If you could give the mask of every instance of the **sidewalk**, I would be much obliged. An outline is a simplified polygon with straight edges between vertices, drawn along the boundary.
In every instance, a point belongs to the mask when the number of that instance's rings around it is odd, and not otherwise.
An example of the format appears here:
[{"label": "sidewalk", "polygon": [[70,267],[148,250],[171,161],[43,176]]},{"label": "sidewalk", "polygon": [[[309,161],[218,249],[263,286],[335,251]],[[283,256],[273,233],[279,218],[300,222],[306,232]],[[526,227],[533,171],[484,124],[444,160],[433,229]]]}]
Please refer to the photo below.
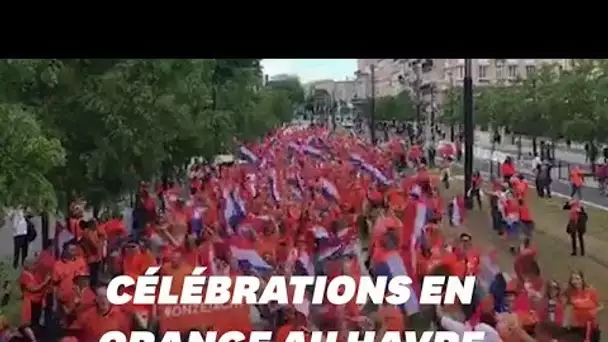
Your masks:
[{"label": "sidewalk", "polygon": [[[556,159],[562,161],[573,164],[586,164],[584,148],[578,149],[568,149],[564,146],[556,145],[555,155]],[[487,132],[475,131],[475,139],[476,143],[480,144],[484,147],[491,148],[492,143],[491,142],[490,134]],[[510,139],[503,139],[502,143],[496,145],[496,149],[511,154],[516,155],[518,151],[517,145],[510,144]],[[530,140],[522,138],[522,155],[526,155],[531,157],[532,149],[532,144]]]}]

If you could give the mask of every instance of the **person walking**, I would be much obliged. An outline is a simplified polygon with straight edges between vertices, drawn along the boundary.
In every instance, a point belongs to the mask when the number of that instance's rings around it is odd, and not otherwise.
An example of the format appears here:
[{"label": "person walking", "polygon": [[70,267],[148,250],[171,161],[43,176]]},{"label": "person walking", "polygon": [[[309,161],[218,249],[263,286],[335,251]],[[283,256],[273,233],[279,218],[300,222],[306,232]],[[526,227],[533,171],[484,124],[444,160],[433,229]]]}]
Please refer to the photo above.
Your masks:
[{"label": "person walking", "polygon": [[507,156],[505,160],[502,164],[500,170],[500,172],[502,176],[505,183],[510,184],[510,180],[511,178],[516,172],[515,166],[511,157]]},{"label": "person walking", "polygon": [[569,179],[571,184],[571,197],[578,196],[578,199],[582,199],[582,190],[584,183],[584,174],[580,168],[579,166],[575,166],[571,171],[569,175]]},{"label": "person walking", "polygon": [[9,215],[11,220],[13,237],[13,268],[16,270],[21,263],[22,266],[28,254],[29,241],[28,240],[28,223],[25,216],[23,208],[19,207],[19,208],[12,210]]},{"label": "person walking", "polygon": [[584,275],[581,271],[573,271],[570,276],[568,287],[565,294],[567,304],[570,308],[570,322],[568,322],[569,330],[586,341],[591,342],[599,342],[601,338],[599,326],[597,318],[598,312],[603,309],[598,292],[595,288],[586,283]]},{"label": "person walking", "polygon": [[475,170],[472,176],[471,198],[472,199],[476,199],[477,202],[480,210],[482,209],[481,193],[481,189],[483,182],[483,180],[479,171]]},{"label": "person walking", "polygon": [[570,255],[574,256],[578,255],[577,240],[580,247],[580,255],[585,256],[585,249],[584,236],[586,232],[588,216],[579,200],[574,199],[574,200],[564,204],[563,209],[565,210],[569,210],[569,219],[566,229],[567,233],[570,235],[572,251]]}]

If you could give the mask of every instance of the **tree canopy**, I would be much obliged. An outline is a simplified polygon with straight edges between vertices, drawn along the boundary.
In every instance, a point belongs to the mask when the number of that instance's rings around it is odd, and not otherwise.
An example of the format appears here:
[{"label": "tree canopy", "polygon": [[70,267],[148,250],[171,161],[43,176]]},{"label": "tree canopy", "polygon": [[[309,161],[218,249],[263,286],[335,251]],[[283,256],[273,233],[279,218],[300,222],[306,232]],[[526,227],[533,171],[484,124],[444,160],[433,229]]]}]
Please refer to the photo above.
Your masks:
[{"label": "tree canopy", "polygon": [[[575,141],[608,143],[608,62],[601,60],[574,60],[570,69],[562,70],[558,65],[544,65],[525,79],[518,79],[505,84],[481,87],[477,87],[474,92],[475,111],[474,116],[475,123],[482,126],[503,127],[516,134],[534,137],[544,137],[555,140],[560,139],[567,139]],[[447,123],[463,122],[462,90],[458,87],[453,87],[447,91],[442,120]]]},{"label": "tree canopy", "polygon": [[292,119],[293,109],[304,102],[304,94],[298,81],[280,82],[263,87],[260,59],[193,60],[181,59],[151,60],[103,59],[39,60],[9,60],[0,60],[0,109],[2,149],[0,153],[0,206],[24,205],[37,209],[54,209],[58,203],[63,207],[71,197],[82,196],[95,206],[117,199],[141,180],[153,180],[161,171],[170,172],[174,166],[183,166],[194,156],[208,157],[230,150],[235,137],[243,141],[256,139],[281,123]]},{"label": "tree canopy", "polygon": [[376,99],[375,111],[376,119],[383,121],[393,120],[402,121],[408,121],[415,120],[416,116],[416,106],[408,91],[404,91],[396,96],[387,96]]}]

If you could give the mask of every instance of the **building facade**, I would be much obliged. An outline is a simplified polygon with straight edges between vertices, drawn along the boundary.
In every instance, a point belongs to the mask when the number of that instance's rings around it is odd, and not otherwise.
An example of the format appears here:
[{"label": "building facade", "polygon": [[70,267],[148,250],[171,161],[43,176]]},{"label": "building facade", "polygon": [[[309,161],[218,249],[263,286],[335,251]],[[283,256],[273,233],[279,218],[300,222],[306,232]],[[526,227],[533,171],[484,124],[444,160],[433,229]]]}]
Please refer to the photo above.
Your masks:
[{"label": "building facade", "polygon": [[327,79],[329,80],[321,80],[309,83],[308,86],[309,92],[313,92],[316,90],[324,90],[331,96],[333,100],[340,102],[347,103],[351,103],[355,97],[356,91],[356,81],[352,80],[336,81]]},{"label": "building facade", "polygon": [[[437,90],[442,91],[451,86],[462,85],[464,77],[464,59],[431,59],[432,67],[422,71],[416,69],[417,67],[413,59],[359,59],[355,82],[357,96],[365,98],[371,95],[371,66],[374,65],[374,84],[376,97],[394,96],[404,91],[413,92],[415,85],[415,80],[419,79],[422,86],[432,84]],[[501,83],[508,83],[518,79],[524,78],[533,73],[542,65],[555,63],[559,68],[567,68],[571,66],[569,59],[472,59],[472,78],[475,86],[483,86]]]},{"label": "building facade", "polygon": [[298,75],[286,74],[278,74],[271,76],[269,79],[269,81],[279,81],[294,80],[298,80],[299,82],[299,78]]}]

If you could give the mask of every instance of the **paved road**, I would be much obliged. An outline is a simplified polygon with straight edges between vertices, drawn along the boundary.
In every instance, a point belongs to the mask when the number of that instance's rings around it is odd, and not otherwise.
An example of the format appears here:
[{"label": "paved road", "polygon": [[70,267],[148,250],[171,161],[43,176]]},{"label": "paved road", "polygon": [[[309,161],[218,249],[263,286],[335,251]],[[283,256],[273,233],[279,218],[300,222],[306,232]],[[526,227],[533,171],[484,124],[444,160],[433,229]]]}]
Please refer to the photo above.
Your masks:
[{"label": "paved road", "polygon": [[[582,192],[584,200],[598,206],[608,207],[608,197],[601,195],[596,187],[585,187]],[[475,154],[474,164],[474,168],[479,170],[485,173],[489,173],[490,169],[490,159],[483,155],[479,154]],[[571,191],[569,183],[557,180],[552,182],[551,188],[554,192],[565,196],[569,196]],[[531,171],[526,172],[524,168],[519,168],[529,182],[533,183],[534,179]]]},{"label": "paved road", "polygon": [[[556,149],[555,154],[556,159],[563,162],[574,164],[586,164],[585,156],[584,152],[579,150],[559,148],[559,145]],[[487,148],[491,148],[491,141],[490,134],[487,132],[475,131],[475,144]],[[503,138],[503,143],[496,146],[496,149],[512,155],[516,155],[518,150],[516,145],[511,144]],[[530,158],[532,151],[532,147],[531,142],[522,139],[522,153],[525,157]]]}]

